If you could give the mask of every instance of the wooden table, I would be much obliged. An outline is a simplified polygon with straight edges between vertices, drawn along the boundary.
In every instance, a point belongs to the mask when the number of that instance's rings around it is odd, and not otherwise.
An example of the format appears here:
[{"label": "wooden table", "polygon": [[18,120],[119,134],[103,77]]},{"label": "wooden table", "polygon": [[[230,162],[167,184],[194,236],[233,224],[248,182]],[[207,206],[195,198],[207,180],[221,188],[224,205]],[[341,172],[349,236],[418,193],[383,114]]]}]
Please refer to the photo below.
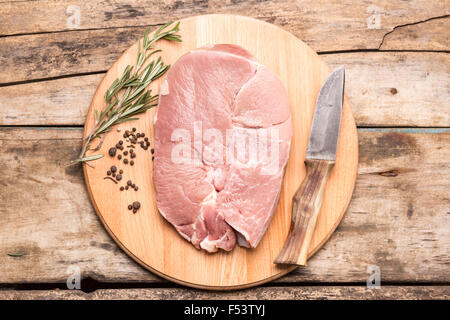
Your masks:
[{"label": "wooden table", "polygon": [[[178,299],[194,298],[305,299],[340,299],[419,298],[448,299],[450,295],[450,39],[450,1],[356,1],[352,4],[336,0],[298,1],[201,0],[185,1],[160,0],[88,1],[24,1],[4,0],[0,9],[0,298],[36,299],[74,298],[87,299],[121,298]],[[109,66],[150,26],[159,25],[169,20],[207,13],[231,13],[255,17],[281,26],[309,44],[333,67],[344,63],[346,67],[346,88],[358,126],[360,155],[359,173],[353,198],[344,219],[330,240],[310,261],[309,265],[267,285],[247,290],[222,293],[188,289],[168,282],[141,268],[123,253],[106,233],[89,202],[80,167],[65,166],[80,150],[83,124],[93,92]],[[71,266],[80,269],[82,290],[67,290],[66,283]],[[369,289],[366,285],[372,266],[378,266],[381,273],[381,289]]]}]

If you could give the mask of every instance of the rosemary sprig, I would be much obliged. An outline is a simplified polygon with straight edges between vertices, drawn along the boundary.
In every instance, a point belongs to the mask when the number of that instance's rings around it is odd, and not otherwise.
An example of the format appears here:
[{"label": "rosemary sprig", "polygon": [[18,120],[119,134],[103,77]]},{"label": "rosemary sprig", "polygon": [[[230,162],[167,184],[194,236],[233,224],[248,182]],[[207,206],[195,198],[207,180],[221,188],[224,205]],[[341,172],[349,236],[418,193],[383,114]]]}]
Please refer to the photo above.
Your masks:
[{"label": "rosemary sprig", "polygon": [[135,116],[144,112],[153,107],[157,106],[158,98],[157,94],[153,95],[151,90],[147,88],[152,82],[162,76],[169,69],[170,65],[165,65],[160,56],[146,65],[145,64],[151,56],[161,51],[154,49],[153,44],[161,39],[172,41],[181,42],[181,36],[177,33],[179,30],[179,22],[174,25],[170,30],[164,31],[167,27],[171,26],[174,22],[168,22],[162,26],[154,33],[153,37],[149,38],[150,30],[146,31],[142,40],[138,40],[138,52],[135,66],[128,65],[124,70],[120,78],[115,79],[108,90],[105,93],[105,102],[100,114],[96,109],[94,113],[95,121],[93,129],[85,139],[80,155],[73,163],[86,162],[102,158],[102,154],[93,155],[86,157],[86,152],[91,149],[91,142],[97,138],[101,138],[101,142],[92,150],[99,151],[106,133],[110,131],[112,126],[128,121],[138,120]]}]

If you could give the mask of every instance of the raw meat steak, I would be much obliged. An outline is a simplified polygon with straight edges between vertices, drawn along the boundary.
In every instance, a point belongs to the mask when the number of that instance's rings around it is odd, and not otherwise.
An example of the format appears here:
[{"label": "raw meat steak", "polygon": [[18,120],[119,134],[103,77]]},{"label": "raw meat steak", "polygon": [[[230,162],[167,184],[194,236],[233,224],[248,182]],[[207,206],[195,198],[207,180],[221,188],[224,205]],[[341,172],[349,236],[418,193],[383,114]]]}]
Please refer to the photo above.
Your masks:
[{"label": "raw meat steak", "polygon": [[235,246],[236,241],[242,246],[255,248],[264,234],[277,205],[285,166],[288,160],[292,130],[288,96],[280,80],[267,68],[256,61],[248,51],[235,45],[223,44],[196,49],[182,56],[170,69],[164,82],[161,86],[158,110],[155,120],[155,155],[153,176],[158,210],[171,223],[182,236],[196,247],[212,252],[222,249],[229,251]]}]

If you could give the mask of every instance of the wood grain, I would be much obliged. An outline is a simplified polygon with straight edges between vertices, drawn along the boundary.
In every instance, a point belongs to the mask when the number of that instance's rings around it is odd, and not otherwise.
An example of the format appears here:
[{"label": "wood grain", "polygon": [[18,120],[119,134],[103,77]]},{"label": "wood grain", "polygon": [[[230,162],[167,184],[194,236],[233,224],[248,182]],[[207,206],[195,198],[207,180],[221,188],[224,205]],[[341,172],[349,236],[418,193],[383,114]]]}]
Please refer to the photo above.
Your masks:
[{"label": "wood grain", "polygon": [[[321,58],[333,68],[341,64],[346,65],[346,91],[357,125],[362,126],[410,126],[433,127],[450,127],[450,110],[447,103],[450,99],[450,88],[447,81],[450,76],[450,55],[441,53],[389,52],[381,53],[357,52],[353,53],[331,54],[321,55]],[[104,74],[76,76],[47,81],[35,82],[0,88],[0,125],[84,125],[88,108],[96,87]],[[100,53],[95,56],[88,56],[90,60],[104,61]],[[79,68],[83,71],[84,65],[80,63]],[[57,70],[57,66],[48,65]],[[17,72],[10,69],[11,74]],[[109,68],[106,64],[102,68]]]},{"label": "wood grain", "polygon": [[[450,200],[448,196],[450,176],[450,129],[360,129],[358,133],[360,150],[358,179],[351,203],[343,220],[329,241],[309,260],[309,269],[298,269],[274,283],[328,282],[354,282],[365,283],[368,277],[367,268],[371,265],[380,266],[382,282],[448,283],[450,276],[450,237],[449,232]],[[137,265],[113,242],[99,221],[90,203],[80,168],[64,166],[80,151],[82,128],[46,128],[2,127],[0,132],[0,213],[2,220],[0,227],[0,284],[67,282],[69,266],[80,266],[82,279],[92,278],[102,282],[148,283],[155,285],[165,281]],[[9,257],[6,253],[22,253],[23,257]]]},{"label": "wood grain", "polygon": [[170,299],[183,300],[277,300],[291,299],[300,300],[339,300],[343,299],[370,300],[388,299],[403,300],[418,300],[423,299],[448,300],[450,296],[450,286],[383,286],[379,289],[370,289],[360,286],[312,286],[290,287],[275,287],[266,288],[261,287],[248,290],[229,292],[208,292],[191,289],[169,288],[129,289],[103,289],[90,293],[84,293],[79,290],[44,290],[26,291],[0,290],[0,299],[5,300],[52,300],[59,299],[70,300],[74,299],[81,300],[164,300]]},{"label": "wood grain", "polygon": [[[223,13],[244,15],[264,20],[282,27],[304,41],[316,51],[327,51],[365,49],[378,49],[385,34],[395,29],[394,36],[406,24],[416,24],[427,23],[427,33],[417,32],[415,39],[399,37],[391,37],[390,47],[399,49],[407,43],[412,50],[441,50],[442,46],[448,46],[448,39],[445,32],[436,32],[442,29],[438,26],[438,30],[433,30],[434,24],[428,24],[425,20],[450,14],[450,8],[447,0],[433,0],[396,1],[386,0],[346,2],[335,0],[321,0],[312,2],[307,0],[276,0],[262,1],[242,0],[238,1],[206,0],[167,0],[163,1],[153,0],[117,0],[112,2],[72,0],[65,1],[7,2],[0,7],[0,35],[10,35],[62,31],[67,31],[71,28],[88,29],[127,27],[161,24],[170,20],[210,13]],[[78,7],[80,11],[80,23],[78,27],[67,21],[73,13],[67,12],[69,5]]]},{"label": "wood grain", "polygon": [[278,264],[291,264],[299,266],[306,266],[310,244],[312,237],[315,232],[317,219],[322,205],[325,187],[327,183],[329,175],[334,166],[335,161],[322,160],[316,159],[305,159],[306,170],[305,177],[293,197],[292,204],[291,222],[289,232],[281,250],[274,262]]},{"label": "wood grain", "polygon": [[[249,250],[242,247],[236,247],[230,252],[220,251],[212,255],[196,249],[179,235],[160,215],[156,206],[155,193],[151,174],[153,167],[150,153],[138,155],[139,161],[131,168],[123,165],[125,180],[131,179],[141,190],[137,196],[118,192],[117,186],[103,179],[108,168],[116,162],[106,157],[95,162],[95,168],[84,165],[84,172],[89,195],[101,220],[112,237],[132,258],[146,268],[165,278],[188,286],[220,290],[249,287],[275,279],[293,270],[292,266],[275,265],[273,261],[281,249],[289,227],[292,197],[305,175],[304,160],[314,108],[318,93],[330,71],[326,64],[305,44],[287,32],[273,25],[249,18],[227,15],[205,15],[180,21],[180,33],[183,39],[182,43],[157,42],[156,47],[161,48],[163,61],[172,65],[180,56],[189,51],[209,44],[222,43],[237,44],[249,50],[256,59],[278,75],[288,92],[293,126],[293,136],[289,161],[287,165],[278,205],[267,231],[256,249]],[[350,200],[356,178],[358,150],[356,129],[349,105],[344,100],[340,134],[335,166],[324,192],[324,200],[308,252],[310,256],[316,252],[329,237],[341,220]],[[85,136],[92,130],[94,109],[100,112],[104,104],[104,93],[127,65],[133,65],[136,60],[137,44],[126,51],[110,69],[100,84],[93,98],[87,117],[85,128]],[[151,138],[153,134],[153,118],[155,113],[153,109],[131,124]],[[107,136],[99,152],[106,154],[109,148],[122,138],[122,133],[113,129]],[[130,215],[126,207],[136,199],[142,204],[138,214]],[[162,78],[153,87],[156,91]]]}]

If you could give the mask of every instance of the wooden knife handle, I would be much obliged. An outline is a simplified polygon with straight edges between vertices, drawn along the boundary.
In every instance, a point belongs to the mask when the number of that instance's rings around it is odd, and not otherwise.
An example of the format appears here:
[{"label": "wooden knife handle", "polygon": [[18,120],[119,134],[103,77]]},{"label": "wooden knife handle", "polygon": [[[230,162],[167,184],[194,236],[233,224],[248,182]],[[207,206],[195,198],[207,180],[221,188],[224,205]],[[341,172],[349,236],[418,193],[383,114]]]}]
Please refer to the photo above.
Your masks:
[{"label": "wooden knife handle", "polygon": [[322,203],[323,195],[326,183],[330,172],[334,165],[335,161],[319,160],[306,160],[306,176],[293,198],[292,207],[292,212],[290,229],[284,245],[274,263],[281,264],[289,264],[305,266],[308,256],[309,245],[314,231],[317,219]]}]

